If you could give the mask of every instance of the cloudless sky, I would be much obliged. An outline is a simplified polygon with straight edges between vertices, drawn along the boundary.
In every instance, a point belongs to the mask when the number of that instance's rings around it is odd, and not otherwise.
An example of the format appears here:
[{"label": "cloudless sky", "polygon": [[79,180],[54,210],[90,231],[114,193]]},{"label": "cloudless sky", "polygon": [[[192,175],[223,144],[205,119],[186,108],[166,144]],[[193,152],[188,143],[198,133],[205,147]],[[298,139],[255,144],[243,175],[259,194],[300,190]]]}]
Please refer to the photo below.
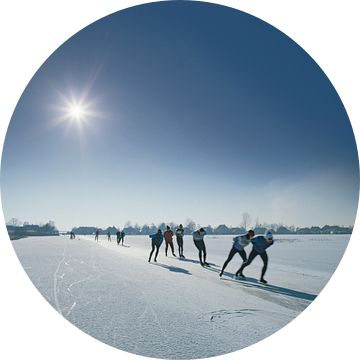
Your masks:
[{"label": "cloudless sky", "polygon": [[[209,3],[173,1],[146,4],[120,11],[99,20],[80,31],[58,48],[43,64],[25,89],[11,119],[4,144],[1,173],[1,188],[3,209],[6,221],[14,217],[32,224],[54,220],[59,230],[68,230],[75,226],[122,227],[127,220],[136,223],[185,222],[190,219],[203,226],[225,224],[232,226],[241,225],[243,212],[248,212],[255,221],[297,226],[354,225],[359,193],[359,174],[357,150],[351,124],[338,94],[325,74],[306,52],[282,32],[255,17],[234,9]],[[82,98],[84,111],[80,121],[69,116],[71,103],[79,103]]]}]

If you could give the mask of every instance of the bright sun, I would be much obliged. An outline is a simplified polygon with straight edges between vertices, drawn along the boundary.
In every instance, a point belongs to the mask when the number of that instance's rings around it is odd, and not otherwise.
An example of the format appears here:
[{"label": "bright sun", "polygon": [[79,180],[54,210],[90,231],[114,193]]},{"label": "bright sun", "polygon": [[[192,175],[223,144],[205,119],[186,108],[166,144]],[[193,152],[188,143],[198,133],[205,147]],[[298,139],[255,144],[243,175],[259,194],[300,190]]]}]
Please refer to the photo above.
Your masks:
[{"label": "bright sun", "polygon": [[74,117],[76,118],[80,118],[83,114],[83,112],[81,108],[82,107],[77,106],[73,106],[70,110],[70,114]]},{"label": "bright sun", "polygon": [[59,103],[56,105],[49,105],[54,111],[54,118],[49,121],[49,127],[53,127],[61,125],[67,135],[69,132],[73,131],[77,132],[79,141],[82,147],[86,142],[86,136],[89,132],[94,131],[94,126],[98,123],[97,120],[102,119],[107,119],[109,115],[96,109],[96,105],[99,101],[99,98],[87,99],[92,86],[92,81],[84,87],[86,88],[79,94],[75,94],[75,92],[70,90],[70,92],[67,97],[57,89],[55,89],[59,96]]}]

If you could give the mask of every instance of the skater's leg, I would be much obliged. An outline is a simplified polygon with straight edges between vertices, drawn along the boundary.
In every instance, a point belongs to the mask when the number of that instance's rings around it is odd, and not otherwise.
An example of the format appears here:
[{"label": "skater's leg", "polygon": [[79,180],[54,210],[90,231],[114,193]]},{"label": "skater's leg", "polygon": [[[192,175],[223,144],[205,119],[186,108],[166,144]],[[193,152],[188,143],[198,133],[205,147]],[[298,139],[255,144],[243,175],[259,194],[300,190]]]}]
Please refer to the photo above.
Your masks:
[{"label": "skater's leg", "polygon": [[174,245],[172,240],[170,243],[171,251],[172,249],[172,253],[175,257],[174,249]]},{"label": "skater's leg", "polygon": [[233,257],[238,251],[234,246],[233,246],[230,251],[227,259],[224,263],[220,273],[221,274],[220,277],[227,266],[230,261],[231,261]]},{"label": "skater's leg", "polygon": [[176,238],[178,247],[179,255],[180,257],[181,255],[181,249],[180,244],[180,240],[177,236],[177,240]]},{"label": "skater's leg", "polygon": [[177,240],[179,251],[179,256],[182,257],[183,255],[183,239],[180,237],[178,237]]},{"label": "skater's leg", "polygon": [[260,254],[255,250],[253,249],[250,254],[248,260],[244,262],[238,270],[237,270],[235,275],[242,275],[243,269],[251,264],[251,263],[256,256]]},{"label": "skater's leg", "polygon": [[[148,261],[150,262],[152,255],[155,249],[155,245],[153,241],[152,243],[152,249],[149,256],[149,260]],[[156,260],[156,256],[155,254],[155,258]]]},{"label": "skater's leg", "polygon": [[180,243],[180,247],[179,251],[181,254],[182,257],[183,255],[183,240],[181,237]]},{"label": "skater's leg", "polygon": [[199,248],[198,243],[197,245],[198,242],[194,240],[194,244],[196,247],[198,251],[198,255],[200,263],[202,264],[201,254],[201,250]]},{"label": "skater's leg", "polygon": [[198,254],[201,266],[202,265],[203,265],[202,257],[201,256],[202,250],[201,241],[195,241],[194,239],[194,244],[198,250],[199,251]]},{"label": "skater's leg", "polygon": [[202,259],[202,250],[201,251],[200,249],[198,254],[200,263],[201,264],[203,265],[204,263]]},{"label": "skater's leg", "polygon": [[261,276],[261,278],[262,280],[266,272],[268,263],[268,256],[265,250],[262,254],[261,252],[260,255],[263,261],[264,265],[262,269]]},{"label": "skater's leg", "polygon": [[241,250],[240,252],[239,250],[239,253],[241,257],[243,260],[243,262],[246,262],[247,260],[247,258],[245,250]]},{"label": "skater's leg", "polygon": [[156,246],[157,249],[155,255],[154,261],[156,262],[157,261],[157,257],[159,252],[160,244]]},{"label": "skater's leg", "polygon": [[201,265],[205,265],[204,264],[206,260],[206,251],[205,244],[203,240],[197,241],[194,240],[194,243],[197,248],[198,248],[199,252],[199,258]]}]

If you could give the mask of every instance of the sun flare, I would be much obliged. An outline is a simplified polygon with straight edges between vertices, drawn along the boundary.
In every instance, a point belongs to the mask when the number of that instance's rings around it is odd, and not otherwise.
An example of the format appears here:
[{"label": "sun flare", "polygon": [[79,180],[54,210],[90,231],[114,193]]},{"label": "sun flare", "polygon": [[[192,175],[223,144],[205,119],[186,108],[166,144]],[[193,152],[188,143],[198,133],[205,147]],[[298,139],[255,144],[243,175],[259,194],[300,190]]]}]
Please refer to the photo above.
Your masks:
[{"label": "sun flare", "polygon": [[82,113],[82,111],[80,107],[79,106],[75,106],[71,108],[70,111],[71,114],[76,117],[81,115]]},{"label": "sun flare", "polygon": [[99,102],[99,98],[88,99],[91,87],[91,83],[84,87],[86,88],[81,93],[76,95],[74,91],[71,91],[67,96],[55,88],[55,90],[59,96],[59,103],[56,105],[52,105],[51,108],[58,116],[53,118],[49,123],[49,127],[54,127],[59,125],[63,126],[66,133],[75,130],[79,133],[79,139],[83,142],[86,137],[86,134],[97,126],[97,120],[109,118],[107,114],[96,109],[96,106]]},{"label": "sun flare", "polygon": [[83,108],[79,105],[73,105],[69,107],[69,116],[74,120],[80,121],[84,119],[85,118],[84,115],[85,115],[84,108]]}]

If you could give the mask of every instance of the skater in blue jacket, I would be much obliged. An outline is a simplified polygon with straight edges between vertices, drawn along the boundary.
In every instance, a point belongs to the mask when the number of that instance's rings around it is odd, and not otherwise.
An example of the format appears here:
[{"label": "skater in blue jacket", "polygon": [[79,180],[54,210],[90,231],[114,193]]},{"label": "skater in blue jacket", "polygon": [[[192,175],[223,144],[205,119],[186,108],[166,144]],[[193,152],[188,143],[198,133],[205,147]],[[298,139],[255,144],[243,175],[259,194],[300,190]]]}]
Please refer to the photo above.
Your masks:
[{"label": "skater in blue jacket", "polygon": [[124,245],[124,243],[125,233],[123,229],[120,234],[120,237],[122,245]]},{"label": "skater in blue jacket", "polygon": [[149,256],[148,262],[152,261],[151,260],[152,255],[156,247],[156,254],[155,252],[154,262],[157,262],[157,259],[156,261],[159,251],[159,249],[163,241],[164,237],[162,233],[161,229],[159,229],[158,232],[152,235],[149,235],[149,236],[152,240],[152,249]]},{"label": "skater in blue jacket", "polygon": [[268,259],[267,254],[265,250],[274,243],[273,238],[271,231],[267,230],[264,236],[255,236],[251,241],[253,244],[253,248],[251,252],[247,261],[243,263],[241,267],[236,272],[235,276],[239,276],[244,279],[246,278],[243,274],[243,269],[249,265],[250,265],[254,258],[259,254],[262,259],[264,264],[262,270],[261,274],[260,283],[267,284],[267,282],[264,278],[265,273],[267,269]]}]

